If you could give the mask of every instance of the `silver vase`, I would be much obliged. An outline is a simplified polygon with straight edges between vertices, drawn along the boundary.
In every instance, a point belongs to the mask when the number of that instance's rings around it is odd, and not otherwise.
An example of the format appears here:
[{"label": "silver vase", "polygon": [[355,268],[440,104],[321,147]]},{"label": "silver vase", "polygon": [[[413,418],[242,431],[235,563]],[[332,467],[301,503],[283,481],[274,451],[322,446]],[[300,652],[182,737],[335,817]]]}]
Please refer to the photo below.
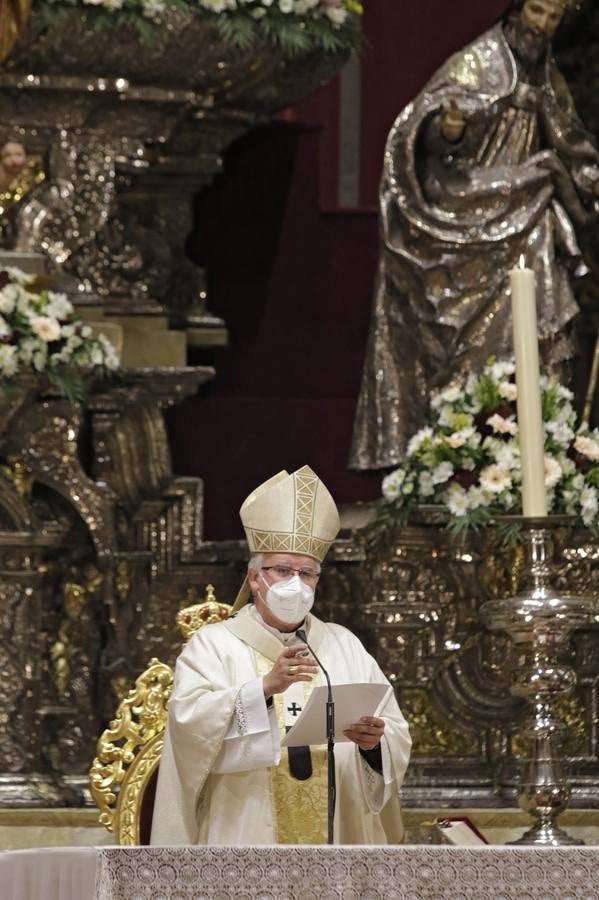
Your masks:
[{"label": "silver vase", "polygon": [[557,817],[567,808],[570,797],[570,787],[558,754],[557,744],[564,725],[555,708],[556,701],[571,694],[576,684],[575,670],[559,659],[574,629],[587,626],[597,618],[597,603],[590,597],[564,594],[551,585],[554,574],[552,528],[563,523],[557,517],[534,519],[521,517],[525,558],[523,591],[515,597],[487,602],[481,609],[482,623],[491,630],[504,630],[512,639],[518,659],[510,689],[512,695],[528,701],[530,713],[524,724],[523,733],[532,743],[531,755],[518,790],[519,807],[534,817],[535,823],[515,844],[554,846],[583,843],[570,836],[557,825]]}]

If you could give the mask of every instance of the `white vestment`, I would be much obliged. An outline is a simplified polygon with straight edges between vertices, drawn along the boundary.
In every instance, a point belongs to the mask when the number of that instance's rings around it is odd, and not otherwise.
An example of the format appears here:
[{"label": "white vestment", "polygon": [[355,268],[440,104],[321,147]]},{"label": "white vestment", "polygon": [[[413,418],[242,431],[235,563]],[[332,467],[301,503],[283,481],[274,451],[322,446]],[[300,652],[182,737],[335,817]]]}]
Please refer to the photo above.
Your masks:
[{"label": "white vestment", "polygon": [[[273,663],[284,649],[280,640],[260,622],[251,607],[244,607],[237,616],[221,623],[204,626],[192,637],[177,662],[155,802],[151,841],[152,845],[235,844],[277,844],[277,829],[271,785],[271,767],[278,765],[281,756],[280,731],[274,710],[266,707],[256,653]],[[398,795],[409,757],[411,743],[408,728],[392,691],[376,713],[385,720],[385,732],[381,744],[383,768],[381,775],[369,766],[353,742],[335,744],[337,795],[334,835],[336,844],[399,844],[403,833]],[[309,616],[309,640],[334,684],[367,682],[389,683],[373,658],[367,653],[358,639],[346,629]],[[355,722],[364,713],[357,708]]]}]

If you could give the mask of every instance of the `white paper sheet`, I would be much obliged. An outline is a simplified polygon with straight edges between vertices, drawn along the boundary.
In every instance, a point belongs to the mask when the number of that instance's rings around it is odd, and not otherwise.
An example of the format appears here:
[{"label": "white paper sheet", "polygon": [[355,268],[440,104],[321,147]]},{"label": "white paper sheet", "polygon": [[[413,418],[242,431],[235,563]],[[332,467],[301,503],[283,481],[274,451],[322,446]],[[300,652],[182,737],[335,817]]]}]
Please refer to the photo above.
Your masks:
[{"label": "white paper sheet", "polygon": [[[392,690],[391,686],[379,683],[332,684],[333,698],[335,705],[335,742],[347,742],[348,740],[343,733],[350,725],[359,722],[362,716],[374,716],[388,694]],[[298,746],[326,744],[326,715],[327,687],[324,685],[314,688],[304,709],[296,723],[281,741],[283,746]]]}]

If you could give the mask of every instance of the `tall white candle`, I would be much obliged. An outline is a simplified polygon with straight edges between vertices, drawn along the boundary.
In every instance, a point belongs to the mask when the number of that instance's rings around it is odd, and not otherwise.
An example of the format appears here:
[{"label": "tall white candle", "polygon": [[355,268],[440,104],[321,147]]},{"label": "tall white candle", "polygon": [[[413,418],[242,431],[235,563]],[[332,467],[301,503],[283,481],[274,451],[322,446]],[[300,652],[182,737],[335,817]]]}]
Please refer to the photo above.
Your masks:
[{"label": "tall white candle", "polygon": [[547,505],[544,466],[544,431],[542,415],[537,326],[535,277],[532,270],[524,267],[524,260],[521,258],[520,267],[510,272],[512,317],[513,323],[513,340],[515,356],[517,393],[517,406],[521,460],[523,515],[531,517],[542,517],[547,515]]}]

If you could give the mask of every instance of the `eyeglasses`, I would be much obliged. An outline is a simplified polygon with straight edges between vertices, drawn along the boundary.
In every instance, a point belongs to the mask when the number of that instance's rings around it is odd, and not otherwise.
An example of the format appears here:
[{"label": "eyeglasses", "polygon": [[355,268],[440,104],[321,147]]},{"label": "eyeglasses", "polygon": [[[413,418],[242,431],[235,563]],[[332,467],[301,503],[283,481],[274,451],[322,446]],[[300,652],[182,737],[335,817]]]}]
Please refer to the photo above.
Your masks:
[{"label": "eyeglasses", "polygon": [[274,565],[270,566],[265,566],[261,567],[262,571],[272,571],[276,577],[282,580],[289,578],[294,574],[298,575],[302,581],[315,583],[320,578],[320,572],[310,568],[302,567],[298,569],[283,565]]}]

